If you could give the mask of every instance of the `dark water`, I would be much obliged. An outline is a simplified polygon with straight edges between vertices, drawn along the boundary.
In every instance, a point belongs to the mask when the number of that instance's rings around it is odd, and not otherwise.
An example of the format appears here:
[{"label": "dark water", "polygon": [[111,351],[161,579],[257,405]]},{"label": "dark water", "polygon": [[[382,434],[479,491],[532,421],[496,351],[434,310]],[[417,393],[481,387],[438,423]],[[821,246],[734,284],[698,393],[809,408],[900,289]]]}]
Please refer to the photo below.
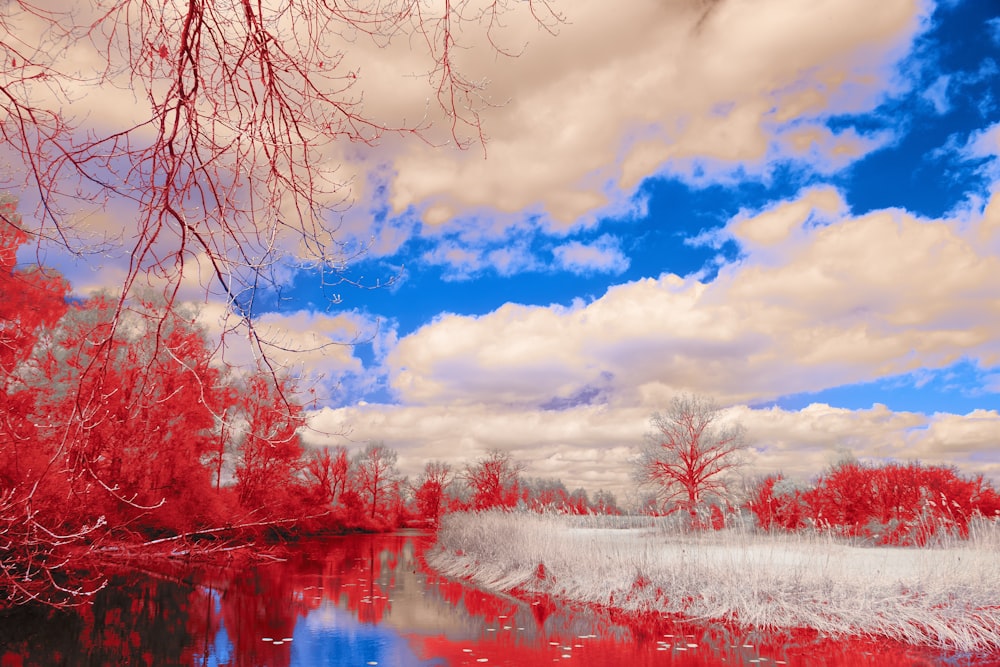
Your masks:
[{"label": "dark water", "polygon": [[[671,622],[657,615],[645,618],[623,617],[593,610],[560,608],[544,600],[524,601],[494,596],[433,574],[423,565],[422,554],[434,539],[415,533],[374,536],[353,536],[300,545],[286,562],[250,567],[233,567],[211,573],[185,570],[119,574],[90,606],[68,612],[22,609],[0,618],[0,667],[79,665],[302,666],[343,665],[347,666],[542,665],[842,665],[846,666],[967,664],[970,656],[949,656],[874,640],[824,640],[808,632],[769,635],[712,625]],[[977,664],[1000,664],[981,657]]]}]

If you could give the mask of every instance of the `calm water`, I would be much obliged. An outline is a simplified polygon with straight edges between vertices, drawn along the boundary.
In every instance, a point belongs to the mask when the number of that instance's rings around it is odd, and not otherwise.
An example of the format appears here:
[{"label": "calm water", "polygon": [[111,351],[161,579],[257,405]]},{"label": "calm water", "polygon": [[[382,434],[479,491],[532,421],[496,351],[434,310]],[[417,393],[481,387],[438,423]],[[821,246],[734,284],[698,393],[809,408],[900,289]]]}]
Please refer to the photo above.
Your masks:
[{"label": "calm water", "polygon": [[352,536],[299,545],[287,562],[208,573],[188,571],[132,573],[115,578],[90,606],[66,613],[23,609],[0,619],[0,667],[76,665],[311,666],[338,665],[352,666],[537,665],[839,665],[852,666],[963,664],[970,661],[882,642],[820,640],[808,632],[769,636],[717,626],[676,623],[659,618],[625,618],[591,610],[558,608],[545,601],[523,601],[489,595],[461,583],[437,577],[423,566],[421,555],[434,538],[416,533],[373,536]]}]

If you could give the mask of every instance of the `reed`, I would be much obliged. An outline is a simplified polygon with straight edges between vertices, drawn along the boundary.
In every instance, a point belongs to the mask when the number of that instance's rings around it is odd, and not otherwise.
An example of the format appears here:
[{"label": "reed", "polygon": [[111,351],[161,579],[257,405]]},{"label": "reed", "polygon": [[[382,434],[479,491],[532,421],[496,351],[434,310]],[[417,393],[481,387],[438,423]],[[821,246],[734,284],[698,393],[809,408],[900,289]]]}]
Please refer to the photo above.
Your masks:
[{"label": "reed", "polygon": [[491,511],[448,515],[442,522],[436,545],[427,558],[430,565],[447,576],[466,578],[488,590],[534,594],[634,611],[672,613],[692,618],[731,621],[761,629],[809,627],[828,635],[871,634],[904,642],[971,652],[991,652],[1000,649],[1000,525],[995,521],[975,521],[968,540],[953,539],[922,548],[874,547],[856,544],[819,531],[769,535],[746,526],[717,531],[685,532],[667,520],[642,517],[577,517]]}]

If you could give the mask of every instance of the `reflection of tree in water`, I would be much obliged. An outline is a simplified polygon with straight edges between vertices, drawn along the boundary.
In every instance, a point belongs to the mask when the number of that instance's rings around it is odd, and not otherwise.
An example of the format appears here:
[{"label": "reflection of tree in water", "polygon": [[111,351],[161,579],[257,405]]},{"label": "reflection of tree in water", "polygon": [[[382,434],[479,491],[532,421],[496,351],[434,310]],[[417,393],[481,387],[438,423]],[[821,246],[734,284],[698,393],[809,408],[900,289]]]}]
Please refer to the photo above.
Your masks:
[{"label": "reflection of tree in water", "polygon": [[[695,623],[654,613],[629,614],[547,600],[544,605],[489,593],[428,571],[421,560],[428,537],[398,536],[355,536],[299,545],[287,562],[252,568],[236,567],[210,574],[185,571],[115,578],[109,587],[96,595],[93,606],[61,611],[21,608],[0,618],[0,659],[2,667],[37,667],[66,664],[285,666],[307,664],[301,651],[311,645],[310,659],[321,656],[360,659],[376,642],[391,641],[410,647],[409,659],[459,665],[485,656],[491,664],[542,664],[569,654],[575,664],[686,665],[815,664],[854,666],[937,664],[941,655],[889,642],[855,638],[825,639],[812,631],[757,632],[721,623]],[[366,627],[351,646],[332,646],[322,641],[344,641],[344,634],[285,642],[302,619],[335,605],[338,613],[348,612]]]},{"label": "reflection of tree in water", "polygon": [[205,611],[210,608],[211,598],[206,592],[179,581],[120,575],[111,577],[108,587],[95,594],[92,605],[56,610],[36,607],[13,610],[0,620],[0,664],[45,667],[64,664],[120,665],[185,665],[200,664],[196,659],[196,648],[206,637],[215,637],[218,621]]},{"label": "reflection of tree in water", "polygon": [[318,607],[320,603],[311,597],[306,597],[298,580],[298,569],[287,563],[277,563],[232,573],[221,596],[221,613],[229,639],[233,646],[234,666],[265,664],[271,666],[289,665],[292,643],[285,638],[292,638],[297,620]]}]

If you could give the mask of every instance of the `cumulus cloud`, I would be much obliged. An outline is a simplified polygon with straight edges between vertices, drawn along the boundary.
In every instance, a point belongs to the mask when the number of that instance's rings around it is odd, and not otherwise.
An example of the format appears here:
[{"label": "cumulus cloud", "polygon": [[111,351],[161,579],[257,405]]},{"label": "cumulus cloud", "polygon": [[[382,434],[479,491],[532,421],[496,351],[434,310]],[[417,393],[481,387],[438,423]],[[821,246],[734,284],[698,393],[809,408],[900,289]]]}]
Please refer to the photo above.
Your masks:
[{"label": "cumulus cloud", "polygon": [[[383,440],[398,451],[400,470],[414,477],[428,460],[437,458],[461,468],[495,447],[509,452],[527,464],[525,475],[560,477],[569,488],[581,486],[592,491],[602,488],[624,490],[629,473],[628,461],[637,431],[641,437],[649,417],[638,409],[610,411],[600,406],[582,406],[560,411],[527,411],[486,404],[418,407],[371,404],[339,409],[325,409],[311,413],[308,430],[302,434],[310,445],[347,444],[357,446],[369,440]],[[332,435],[345,432],[347,437]]]},{"label": "cumulus cloud", "polygon": [[1000,364],[1000,322],[995,316],[1000,290],[993,276],[1000,275],[1000,194],[973,220],[925,220],[899,210],[881,210],[857,217],[849,215],[837,191],[819,187],[762,211],[740,213],[726,228],[745,253],[739,261],[723,267],[710,283],[669,274],[614,286],[592,303],[542,307],[509,304],[480,317],[443,316],[402,339],[387,358],[391,385],[402,402],[414,404],[486,402],[537,406],[574,395],[611,376],[607,401],[636,404],[659,400],[681,388],[749,402],[891,376],[924,367],[941,368],[966,357],[987,368]]},{"label": "cumulus cloud", "polygon": [[778,202],[763,210],[754,212],[743,211],[730,221],[725,232],[718,234],[723,238],[728,235],[734,238],[745,248],[750,248],[757,252],[768,246],[779,246],[787,242],[794,233],[802,233],[804,226],[833,222],[848,210],[840,194],[836,189],[828,187],[809,189],[793,200]]},{"label": "cumulus cloud", "polygon": [[929,8],[918,0],[895,0],[874,6],[863,1],[825,2],[807,10],[793,0],[711,2],[642,0],[614,6],[595,0],[583,0],[566,9],[568,21],[554,40],[539,36],[529,19],[512,17],[504,38],[528,45],[516,59],[498,62],[470,52],[465,64],[489,79],[491,99],[505,102],[482,112],[488,135],[487,158],[474,151],[458,154],[418,144],[396,145],[378,153],[393,164],[393,176],[385,191],[392,212],[416,212],[422,221],[421,236],[433,239],[440,230],[462,230],[466,237],[445,242],[446,246],[469,244],[476,234],[493,235],[528,225],[554,235],[635,214],[637,187],[655,174],[680,177],[696,185],[730,181],[749,173],[764,177],[777,165],[790,163],[817,173],[830,173],[895,140],[892,131],[865,131],[847,126],[833,131],[825,123],[830,117],[867,111],[906,85],[894,69],[926,22]]},{"label": "cumulus cloud", "polygon": [[[329,203],[338,207],[329,222],[331,234],[368,244],[373,255],[391,255],[416,236],[439,245],[426,259],[446,265],[454,278],[490,265],[503,275],[535,269],[539,258],[477,242],[480,237],[498,238],[511,229],[533,228],[559,236],[610,217],[629,217],[643,204],[633,196],[644,178],[669,173],[701,183],[747,173],[761,173],[787,161],[822,174],[857,159],[892,139],[887,133],[868,134],[852,128],[828,129],[826,119],[872,109],[899,85],[895,67],[925,25],[931,7],[920,0],[826,0],[806,6],[797,0],[732,0],[710,3],[699,0],[636,0],[624,4],[579,0],[563,8],[567,20],[553,37],[541,29],[528,11],[509,12],[492,37],[517,58],[498,57],[486,39],[486,25],[464,24],[461,37],[484,47],[456,51],[456,64],[470,81],[488,81],[480,114],[488,141],[485,150],[449,150],[451,121],[428,100],[427,74],[434,64],[412,47],[421,40],[396,39],[377,43],[359,36],[351,41],[337,72],[356,71],[366,114],[386,126],[430,124],[425,142],[389,133],[374,148],[337,141],[328,146],[322,163],[331,186]],[[79,105],[73,112],[101,131],[139,123],[148,112],[147,102],[120,81],[95,93],[89,87],[71,91]],[[61,56],[86,74],[103,70],[102,53],[83,40]],[[290,253],[302,252],[300,236],[273,239],[277,248]],[[26,35],[42,35],[42,23],[29,16],[19,18]],[[605,271],[620,270],[624,257],[606,253]],[[86,25],[93,8],[79,8],[79,18]]]},{"label": "cumulus cloud", "polygon": [[965,474],[981,474],[1000,480],[1000,463],[983,459],[983,455],[992,452],[1000,432],[1000,415],[995,411],[976,410],[966,415],[939,413],[931,415],[909,412],[894,412],[879,403],[865,410],[850,410],[822,404],[813,404],[799,411],[788,411],[777,408],[754,410],[742,406],[733,410],[734,416],[746,426],[754,441],[753,466],[762,471],[780,471],[804,479],[821,471],[846,453],[869,461],[919,461],[931,465],[957,466]]},{"label": "cumulus cloud", "polygon": [[[489,194],[500,210],[511,211],[542,201],[556,224],[574,224],[596,207],[595,188],[574,189],[575,184],[599,174],[627,191],[661,168],[676,170],[687,161],[735,163],[755,163],[787,153],[774,143],[774,131],[795,120],[870,108],[883,93],[895,59],[919,27],[919,3],[901,2],[879,4],[829,3],[807,10],[794,3],[718,3],[706,17],[697,3],[635,3],[613,9],[602,3],[575,3],[571,22],[553,44],[534,44],[510,70],[521,74],[520,66],[540,67],[539,74],[518,77],[511,104],[492,117],[489,161],[457,160],[443,155],[427,163],[418,149],[402,158],[424,168],[401,171],[397,206],[444,190],[444,183],[469,182],[446,196],[458,210]],[[548,73],[577,57],[581,63],[558,78]],[[502,75],[492,84],[505,92],[511,82]],[[833,28],[839,24],[853,26],[848,31]],[[557,58],[548,57],[554,48],[562,51]],[[627,34],[628,44],[612,37]]]}]

